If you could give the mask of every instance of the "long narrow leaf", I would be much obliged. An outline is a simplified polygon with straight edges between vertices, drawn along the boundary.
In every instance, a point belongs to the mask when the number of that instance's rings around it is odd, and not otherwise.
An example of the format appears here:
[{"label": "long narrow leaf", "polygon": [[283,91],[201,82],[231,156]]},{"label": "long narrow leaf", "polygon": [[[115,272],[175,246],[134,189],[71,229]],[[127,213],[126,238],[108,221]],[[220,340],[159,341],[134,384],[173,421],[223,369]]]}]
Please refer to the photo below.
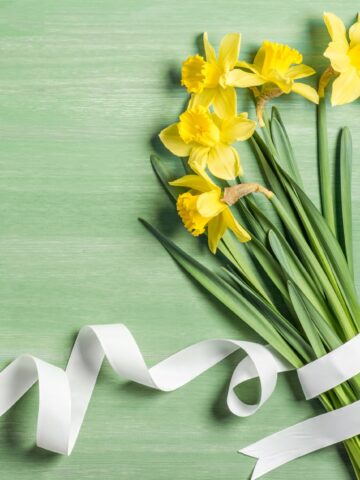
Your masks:
[{"label": "long narrow leaf", "polygon": [[275,195],[271,200],[279,214],[283,220],[299,250],[301,253],[302,259],[309,271],[314,272],[314,277],[321,285],[324,290],[326,297],[334,312],[334,313],[343,329],[346,339],[352,338],[357,332],[341,302],[335,292],[329,280],[314,254],[301,233],[292,222],[286,211],[278,200]]},{"label": "long narrow leaf", "polygon": [[298,225],[298,221],[294,213],[292,205],[289,200],[288,196],[276,173],[277,161],[273,154],[258,134],[256,132],[250,140],[266,181],[270,187],[270,189],[274,192],[286,209],[293,222]]},{"label": "long narrow leaf", "polygon": [[328,142],[327,124],[326,115],[326,97],[320,99],[318,107],[318,153],[319,169],[320,191],[322,210],[325,219],[331,231],[335,233],[335,220],[333,200],[334,197],[331,186],[330,165]]},{"label": "long narrow leaf", "polygon": [[315,236],[320,243],[333,270],[337,284],[346,303],[360,332],[360,315],[357,295],[352,276],[342,250],[337,240],[332,233],[323,217],[311,201],[298,185],[289,179],[299,198],[313,230]]},{"label": "long narrow leaf", "polygon": [[308,309],[305,301],[299,290],[295,286],[292,282],[289,282],[288,287],[293,306],[296,312],[298,318],[303,328],[307,338],[315,354],[318,358],[326,354],[326,349],[325,349],[318,331],[314,323],[311,315]]},{"label": "long narrow leaf", "polygon": [[340,197],[341,215],[338,223],[339,237],[352,277],[354,276],[353,265],[353,250],[352,227],[351,175],[352,167],[352,141],[349,129],[345,127],[341,132],[340,147]]},{"label": "long narrow leaf", "polygon": [[169,181],[173,180],[173,177],[170,172],[166,167],[165,163],[155,154],[150,154],[150,160],[151,164],[160,182],[165,190],[174,201],[182,190],[180,188],[169,185]]},{"label": "long narrow leaf", "polygon": [[268,320],[268,321],[273,323],[288,342],[296,351],[296,352],[309,362],[313,357],[312,352],[309,345],[299,333],[295,326],[277,310],[262,300],[262,298],[248,288],[246,284],[243,282],[230,271],[226,270],[226,272],[240,288],[244,295],[251,299],[251,303],[257,307]]},{"label": "long narrow leaf", "polygon": [[302,181],[296,160],[295,159],[293,150],[288,136],[283,123],[281,120],[280,115],[277,109],[273,106],[272,112],[271,129],[271,133],[274,144],[278,154],[278,158],[285,171],[302,187]]},{"label": "long narrow leaf", "polygon": [[[303,307],[306,311],[310,321],[316,328],[321,336],[322,339],[327,348],[328,351],[334,350],[343,344],[342,340],[337,336],[333,328],[330,327],[329,324],[320,313],[313,304],[297,285],[292,282],[289,282],[289,290],[291,289],[290,295],[294,301],[294,292],[303,305]],[[325,354],[320,352],[320,356]]]},{"label": "long narrow leaf", "polygon": [[[252,259],[246,247],[234,241],[230,234],[225,234],[218,247],[219,251],[237,268],[238,268],[250,284],[260,292],[264,297],[268,299],[266,292],[261,282],[259,282],[257,273]],[[173,175],[167,167],[164,161],[156,155],[152,154],[150,157],[151,164],[160,182],[165,190],[169,195],[171,199],[175,202],[179,194],[182,193],[183,189],[169,185],[169,181],[173,179]]]},{"label": "long narrow leaf", "polygon": [[196,280],[206,289],[246,323],[295,367],[299,367],[302,363],[300,359],[293,350],[270,323],[267,318],[263,316],[261,312],[222,279],[183,251],[177,246],[144,220],[139,219],[146,227],[160,242],[177,262]]},{"label": "long narrow leaf", "polygon": [[286,275],[288,280],[296,284],[321,313],[332,328],[336,330],[338,329],[338,322],[329,309],[325,298],[323,290],[320,290],[320,285],[316,284],[283,237],[274,233],[273,231],[269,231],[269,240],[273,251],[278,261]]}]

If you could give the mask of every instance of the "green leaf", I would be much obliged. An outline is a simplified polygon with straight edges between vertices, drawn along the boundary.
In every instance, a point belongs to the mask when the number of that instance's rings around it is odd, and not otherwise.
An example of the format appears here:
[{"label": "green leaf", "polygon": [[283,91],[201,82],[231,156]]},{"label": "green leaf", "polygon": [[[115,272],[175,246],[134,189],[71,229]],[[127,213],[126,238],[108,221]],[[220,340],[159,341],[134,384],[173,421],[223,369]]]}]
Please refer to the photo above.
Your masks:
[{"label": "green leaf", "polygon": [[264,245],[255,238],[251,238],[253,239],[247,244],[250,252],[253,254],[268,277],[282,295],[284,300],[286,301],[288,297],[288,294],[284,277],[281,269],[279,265],[268,250],[266,249]]},{"label": "green leaf", "polygon": [[256,156],[259,162],[264,177],[270,188],[280,200],[282,204],[286,207],[294,222],[296,222],[296,219],[293,213],[292,207],[282,186],[278,178],[271,167],[269,163],[268,158],[273,158],[271,153],[262,139],[259,135],[255,132],[250,141],[253,147]]},{"label": "green leaf", "polygon": [[[254,272],[254,268],[252,260],[247,250],[243,250],[241,255],[239,255],[238,250],[234,248],[234,243],[229,234],[225,234],[218,246],[218,250],[226,257],[229,262],[239,269],[246,279],[249,282],[262,293],[266,296],[266,294],[262,286],[259,282],[257,276]],[[160,182],[172,200],[176,203],[177,196],[185,190],[180,187],[174,187],[167,183],[173,179],[173,175],[170,170],[166,167],[166,163],[161,158],[154,154],[153,153],[150,157],[151,164]]]},{"label": "green leaf", "polygon": [[304,330],[306,336],[315,354],[318,358],[326,354],[327,353],[317,329],[308,308],[307,302],[304,300],[304,296],[301,294],[299,289],[291,282],[289,282],[288,285],[290,297],[292,301],[293,306],[298,318]]},{"label": "green leaf", "polygon": [[339,240],[342,245],[342,248],[346,257],[351,275],[354,277],[353,264],[353,249],[352,226],[352,210],[351,187],[352,155],[352,141],[349,129],[346,127],[342,129],[340,143],[340,155],[339,159],[340,163],[339,167],[340,175],[340,217],[338,222]]},{"label": "green leaf", "polygon": [[161,158],[154,154],[150,154],[150,160],[151,164],[160,182],[165,190],[169,195],[172,199],[176,201],[177,197],[182,190],[180,188],[171,186],[168,182],[174,179],[169,169],[167,169],[165,163]]},{"label": "green leaf", "polygon": [[250,211],[245,202],[240,200],[236,204],[242,219],[244,219],[252,237],[255,236],[261,241],[264,242],[266,238],[266,233],[262,227],[262,226],[256,219]]},{"label": "green leaf", "polygon": [[[322,262],[323,266],[330,265],[332,272],[335,277],[336,286],[340,289],[340,293],[346,304],[357,327],[360,332],[360,314],[356,291],[351,272],[342,250],[337,240],[324,219],[320,213],[308,197],[296,183],[289,179],[293,187],[297,194],[308,220],[312,230],[312,238],[318,242],[325,254],[325,258]],[[331,284],[334,286],[334,279]]]},{"label": "green leaf", "polygon": [[320,193],[323,215],[331,231],[335,233],[335,218],[333,200],[334,197],[331,186],[330,163],[329,155],[327,126],[326,113],[326,99],[321,97],[317,110],[318,112],[318,122],[317,126],[318,140],[318,161],[319,171]]},{"label": "green leaf", "polygon": [[255,218],[257,222],[261,225],[266,234],[272,229],[280,232],[280,231],[284,232],[283,226],[281,222],[280,217],[276,213],[275,209],[273,209],[279,221],[279,225],[277,226],[272,222],[268,215],[266,215],[264,211],[260,209],[256,203],[248,196],[245,200],[251,212]]},{"label": "green leaf", "polygon": [[302,261],[306,267],[313,275],[313,279],[319,283],[323,289],[330,306],[333,310],[334,314],[342,328],[346,339],[352,338],[357,332],[346,310],[340,300],[331,283],[318,261],[316,257],[303,236],[302,232],[292,223],[291,219],[275,195],[271,200],[274,206],[283,220],[299,251]]},{"label": "green leaf", "polygon": [[279,199],[286,209],[294,224],[298,223],[297,219],[294,213],[292,205],[289,200],[288,196],[275,170],[277,169],[277,162],[274,156],[256,131],[250,140],[266,181],[272,190]]},{"label": "green leaf", "polygon": [[290,280],[298,286],[321,313],[329,324],[334,328],[338,327],[336,319],[328,308],[324,293],[319,284],[315,284],[312,277],[309,274],[284,238],[280,235],[270,230],[269,235],[269,239],[271,247],[280,265],[287,276],[287,280]]},{"label": "green leaf", "polygon": [[[297,285],[292,282],[289,282],[289,292],[292,299],[294,307],[299,316],[303,316],[301,321],[308,324],[305,329],[312,330],[315,326],[317,331],[320,335],[329,352],[330,351],[335,349],[343,344],[342,340],[338,337],[334,331],[312,303]],[[318,339],[315,340],[317,356],[321,356],[326,353],[323,348],[317,345]],[[314,349],[315,345],[311,342],[310,342]],[[316,336],[314,332],[309,334]]]},{"label": "green leaf", "polygon": [[238,284],[244,296],[246,296],[254,306],[259,309],[269,322],[273,323],[281,334],[298,354],[307,361],[313,360],[313,353],[308,343],[303,338],[293,324],[276,309],[270,305],[263,301],[263,299],[253,291],[235,275],[230,270],[225,270],[228,276],[237,284]]},{"label": "green leaf", "polygon": [[[259,271],[251,255],[248,247],[248,243],[240,243],[230,232],[226,232],[223,236],[222,243],[228,251],[233,259],[232,263],[243,275],[251,286],[255,289],[269,302],[271,302],[265,286],[259,278]],[[222,253],[224,253],[222,249]]]},{"label": "green leaf", "polygon": [[280,115],[276,107],[272,107],[271,133],[273,142],[277,152],[277,157],[280,164],[289,175],[302,187],[302,181],[296,160],[295,159],[293,150],[288,136],[283,123],[281,120]]},{"label": "green leaf", "polygon": [[145,226],[160,242],[177,262],[196,280],[209,292],[217,298],[220,302],[226,306],[242,320],[246,323],[295,367],[298,368],[303,363],[293,350],[277,331],[275,328],[261,312],[216,274],[205,267],[183,251],[177,246],[144,220],[139,219]]},{"label": "green leaf", "polygon": [[[335,349],[342,345],[342,341],[320,314],[309,300],[295,284],[289,282],[289,292],[293,302],[294,307],[302,324],[311,345],[318,358],[330,351]],[[353,390],[347,382],[336,388],[333,390],[341,401],[343,406],[357,400],[360,390],[359,375],[349,380]],[[353,393],[357,391],[357,396]],[[327,347],[326,351],[323,345]]]},{"label": "green leaf", "polygon": [[[333,350],[343,344],[333,330],[323,318],[312,304],[298,287],[289,281],[289,292],[293,302],[294,307],[308,339],[315,353],[318,358],[324,355],[329,351]],[[345,382],[340,386],[335,388],[337,396],[346,404],[358,400],[349,384]],[[355,391],[359,392],[359,378],[354,377],[350,381]],[[327,351],[324,347],[325,344],[328,348]]]},{"label": "green leaf", "polygon": [[292,279],[297,283],[303,285],[305,290],[311,295],[315,296],[319,296],[323,295],[323,291],[319,289],[319,285],[316,285],[312,278],[286,241],[285,238],[271,230],[269,231],[269,241],[273,252],[279,263],[282,267],[288,278]]}]

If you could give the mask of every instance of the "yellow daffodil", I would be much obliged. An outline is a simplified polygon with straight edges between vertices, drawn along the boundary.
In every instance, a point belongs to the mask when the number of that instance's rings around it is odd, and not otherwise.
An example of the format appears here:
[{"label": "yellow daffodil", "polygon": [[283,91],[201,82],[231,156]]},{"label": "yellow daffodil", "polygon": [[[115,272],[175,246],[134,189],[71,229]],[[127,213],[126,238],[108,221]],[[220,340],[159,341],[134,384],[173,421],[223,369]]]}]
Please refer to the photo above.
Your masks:
[{"label": "yellow daffodil", "polygon": [[198,236],[202,234],[207,230],[209,248],[212,253],[216,253],[218,244],[227,229],[231,230],[241,242],[248,242],[251,238],[247,231],[238,224],[229,207],[242,197],[254,192],[261,192],[268,198],[272,197],[272,193],[260,185],[255,183],[245,183],[226,188],[223,192],[220,187],[213,183],[206,173],[202,171],[202,175],[187,175],[177,180],[170,182],[170,185],[189,188],[189,191],[178,196],[177,203],[177,210],[182,221],[186,229],[194,236]]},{"label": "yellow daffodil", "polygon": [[189,57],[182,65],[182,73],[181,84],[187,88],[188,92],[192,94],[192,99],[193,105],[200,105],[208,108],[212,103],[215,113],[220,117],[236,116],[236,96],[235,87],[248,87],[253,85],[245,72],[234,69],[239,56],[241,36],[237,33],[232,33],[225,35],[221,42],[220,47],[219,56],[217,59],[215,51],[208,39],[207,32],[203,36],[205,58],[199,55]]},{"label": "yellow daffodil", "polygon": [[194,170],[209,168],[210,172],[216,177],[229,180],[234,178],[242,173],[238,151],[231,145],[235,142],[248,139],[253,134],[256,124],[247,118],[247,112],[225,118],[218,117],[215,113],[211,113],[204,107],[200,105],[193,106],[191,101],[189,107],[179,118],[179,122],[173,124],[161,131],[160,138],[164,145],[175,155],[182,157],[189,157],[189,165]]},{"label": "yellow daffodil", "polygon": [[352,102],[360,96],[360,13],[357,22],[353,24],[349,31],[349,40],[348,40],[345,27],[342,21],[335,15],[331,13],[324,13],[324,20],[332,41],[329,44],[324,54],[331,61],[331,67],[325,71],[320,82],[319,91],[320,95],[323,96],[325,87],[332,73],[339,74],[334,82],[332,88],[332,94],[331,99],[332,105],[340,105]]},{"label": "yellow daffodil", "polygon": [[257,99],[257,113],[260,125],[264,126],[262,115],[265,104],[270,99],[293,92],[301,95],[314,103],[318,103],[319,99],[316,90],[307,84],[294,81],[296,80],[310,76],[315,73],[314,69],[306,65],[302,64],[303,57],[297,50],[292,49],[288,46],[268,41],[264,41],[256,55],[252,64],[242,61],[237,62],[238,67],[246,69],[250,82],[252,78],[253,85],[257,85],[253,90]]},{"label": "yellow daffodil", "polygon": [[233,216],[229,207],[222,199],[222,192],[221,188],[214,184],[207,176],[191,175],[188,175],[169,183],[174,186],[191,188],[191,190],[180,195],[177,200],[177,210],[186,229],[194,236],[198,236],[202,234],[207,230],[209,248],[212,253],[216,252],[218,244],[227,229],[231,229],[241,242],[246,242],[250,240],[250,236],[245,229],[240,226]]}]

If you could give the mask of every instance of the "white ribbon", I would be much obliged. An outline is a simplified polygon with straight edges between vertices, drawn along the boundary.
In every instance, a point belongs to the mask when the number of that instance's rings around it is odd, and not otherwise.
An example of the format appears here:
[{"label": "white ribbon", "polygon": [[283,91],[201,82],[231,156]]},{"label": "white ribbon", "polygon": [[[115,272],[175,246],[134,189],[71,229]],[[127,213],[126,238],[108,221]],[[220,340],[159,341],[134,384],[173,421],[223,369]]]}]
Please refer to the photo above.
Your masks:
[{"label": "white ribbon", "polygon": [[[242,453],[259,459],[253,471],[252,480],[254,480],[288,462],[312,452],[350,438],[360,434],[360,400],[345,407],[318,416],[307,420],[269,436],[239,451]],[[351,378],[360,372],[360,335],[358,335],[331,352],[297,370],[298,376],[306,399],[314,398]]]},{"label": "white ribbon", "polygon": [[[164,391],[172,391],[186,384],[237,350],[242,349],[247,355],[237,366],[231,378],[227,399],[228,407],[236,416],[249,416],[256,412],[272,394],[275,388],[278,373],[292,370],[291,366],[277,355],[271,348],[252,342],[219,339],[203,341],[181,350],[149,369],[130,331],[123,324],[84,326],[78,334],[65,371],[30,355],[20,356],[0,373],[0,415],[6,412],[35,382],[39,381],[39,407],[37,429],[37,445],[50,451],[69,455],[75,444],[103,361],[105,356],[118,375],[149,387]],[[289,461],[324,447],[344,440],[360,433],[360,400],[341,409],[312,418],[268,437],[241,450],[245,454],[259,458],[251,478],[255,479]],[[350,378],[360,371],[360,335],[335,350],[298,370],[300,382],[307,398],[312,398]],[[261,390],[260,401],[253,405],[246,404],[237,397],[234,390],[239,384],[254,378],[259,378]]]}]

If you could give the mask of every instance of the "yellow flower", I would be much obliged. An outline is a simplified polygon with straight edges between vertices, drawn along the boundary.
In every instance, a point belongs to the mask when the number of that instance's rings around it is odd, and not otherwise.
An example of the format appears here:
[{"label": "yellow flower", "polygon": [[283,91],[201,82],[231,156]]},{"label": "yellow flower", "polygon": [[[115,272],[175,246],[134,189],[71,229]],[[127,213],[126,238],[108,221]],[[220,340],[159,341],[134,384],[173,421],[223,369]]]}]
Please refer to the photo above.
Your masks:
[{"label": "yellow flower", "polygon": [[192,235],[197,236],[203,234],[207,230],[209,250],[215,254],[220,240],[227,229],[231,230],[241,242],[248,242],[251,238],[245,229],[239,225],[232,214],[228,204],[222,199],[222,189],[212,182],[209,177],[196,175],[187,175],[170,183],[170,185],[190,188],[191,190],[180,195],[177,200],[177,210],[185,227]]},{"label": "yellow flower", "polygon": [[218,117],[215,113],[211,113],[204,107],[200,105],[193,106],[190,101],[189,109],[180,115],[179,121],[162,130],[159,136],[164,145],[175,155],[182,157],[189,157],[189,165],[194,170],[209,168],[210,172],[217,177],[228,180],[234,178],[242,173],[238,152],[231,144],[237,141],[247,140],[253,134],[256,124],[247,118],[247,112],[225,118]]},{"label": "yellow flower", "polygon": [[199,55],[189,57],[182,65],[182,73],[181,84],[187,88],[188,92],[192,94],[192,101],[193,105],[200,105],[208,108],[212,103],[215,113],[220,117],[236,116],[236,96],[235,87],[246,87],[253,86],[246,73],[234,69],[239,56],[241,36],[237,33],[232,33],[225,35],[221,42],[219,56],[217,59],[213,46],[209,43],[207,33],[204,33],[203,38],[205,54],[205,58]]},{"label": "yellow flower", "polygon": [[[332,40],[325,51],[324,56],[330,59],[332,70],[339,74],[332,87],[332,94],[331,99],[332,105],[340,105],[352,102],[360,96],[360,13],[357,21],[349,30],[349,35],[350,43],[348,40],[345,27],[342,21],[338,17],[331,13],[324,13],[324,20],[329,33]],[[329,78],[325,77],[325,84]],[[320,83],[320,88],[325,87]]]},{"label": "yellow flower", "polygon": [[265,40],[256,55],[252,64],[242,61],[237,62],[237,66],[246,69],[249,80],[259,87],[253,88],[257,100],[259,123],[263,126],[262,114],[265,103],[272,98],[293,92],[301,95],[314,103],[318,103],[319,99],[316,90],[307,84],[294,81],[296,80],[310,76],[314,74],[315,70],[306,65],[302,64],[303,57],[297,50],[293,49],[286,45],[271,42]]}]

